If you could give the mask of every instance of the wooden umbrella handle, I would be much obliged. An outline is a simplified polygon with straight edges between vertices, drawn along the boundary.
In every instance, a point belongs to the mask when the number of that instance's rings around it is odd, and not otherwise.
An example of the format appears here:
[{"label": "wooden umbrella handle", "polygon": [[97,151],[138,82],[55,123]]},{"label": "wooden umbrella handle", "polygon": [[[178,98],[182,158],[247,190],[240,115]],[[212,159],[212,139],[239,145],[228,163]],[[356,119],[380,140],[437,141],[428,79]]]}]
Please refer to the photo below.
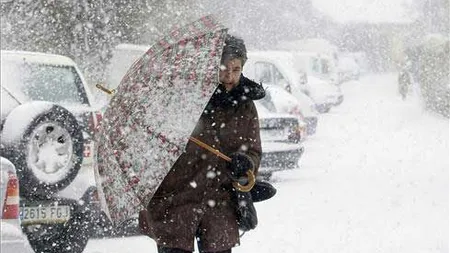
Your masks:
[{"label": "wooden umbrella handle", "polygon": [[[246,185],[241,185],[239,182],[235,181],[233,183],[233,187],[238,190],[242,192],[248,192],[252,189],[255,184],[256,180],[256,178],[252,170],[248,170],[247,172],[248,182]],[[188,138],[199,146],[207,150],[221,158],[230,163],[232,159],[218,150],[201,141],[196,138],[192,137]]]},{"label": "wooden umbrella handle", "polygon": [[228,162],[231,162],[232,159],[226,155],[222,153],[218,150],[213,148],[207,144],[193,137],[191,137],[188,139],[192,141],[201,147],[207,150],[223,159]]},{"label": "wooden umbrella handle", "polygon": [[97,85],[96,83],[96,88],[97,88],[102,91],[108,94],[108,95],[112,95],[116,92],[115,91],[114,89],[111,89],[111,90],[105,87],[99,83]]}]

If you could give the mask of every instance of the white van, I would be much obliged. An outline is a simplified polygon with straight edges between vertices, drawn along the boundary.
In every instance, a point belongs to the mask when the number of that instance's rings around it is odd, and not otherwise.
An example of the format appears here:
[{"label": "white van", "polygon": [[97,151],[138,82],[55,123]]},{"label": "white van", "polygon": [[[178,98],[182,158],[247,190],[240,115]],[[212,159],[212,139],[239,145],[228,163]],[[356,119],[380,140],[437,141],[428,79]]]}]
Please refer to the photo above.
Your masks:
[{"label": "white van", "polygon": [[107,68],[107,72],[106,87],[111,90],[117,88],[121,81],[123,77],[127,72],[134,62],[144,54],[151,47],[146,45],[124,44],[118,44],[113,51],[113,55],[111,59],[110,63]]},{"label": "white van", "polygon": [[248,77],[264,84],[280,86],[284,88],[298,98],[301,96],[300,93],[304,93],[313,99],[316,103],[317,109],[320,113],[328,112],[333,105],[338,105],[343,101],[343,97],[342,93],[338,87],[323,80],[313,77],[308,77],[306,83],[302,78],[303,74],[293,67],[295,63],[291,53],[284,51],[255,51],[251,52],[248,52],[248,60],[244,68],[244,74]]},{"label": "white van", "polygon": [[332,59],[327,55],[319,53],[313,52],[293,51],[289,51],[293,56],[293,65],[298,71],[302,71],[306,72],[309,76],[313,76],[330,82],[333,84],[340,84],[338,69],[334,59]]},{"label": "white van", "polygon": [[296,67],[300,67],[309,74],[331,82],[335,84],[340,84],[338,69],[337,68],[339,60],[339,48],[328,40],[317,38],[311,38],[307,39],[288,41],[283,41],[277,44],[277,49],[287,51],[291,53],[295,56],[295,63]]}]

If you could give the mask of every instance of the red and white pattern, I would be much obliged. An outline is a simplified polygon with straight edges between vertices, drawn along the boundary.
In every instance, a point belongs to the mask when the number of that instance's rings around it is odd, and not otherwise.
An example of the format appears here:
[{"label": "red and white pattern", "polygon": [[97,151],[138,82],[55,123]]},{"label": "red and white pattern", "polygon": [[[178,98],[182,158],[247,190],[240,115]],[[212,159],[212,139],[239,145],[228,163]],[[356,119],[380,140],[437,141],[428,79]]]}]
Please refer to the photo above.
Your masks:
[{"label": "red and white pattern", "polygon": [[96,178],[100,193],[104,198],[103,207],[114,223],[118,224],[137,213],[145,207],[172,166],[181,154],[202,112],[218,83],[219,65],[227,29],[223,27],[209,15],[189,25],[174,31],[154,45],[138,60],[132,66],[122,80],[104,115],[97,137],[96,162]]}]

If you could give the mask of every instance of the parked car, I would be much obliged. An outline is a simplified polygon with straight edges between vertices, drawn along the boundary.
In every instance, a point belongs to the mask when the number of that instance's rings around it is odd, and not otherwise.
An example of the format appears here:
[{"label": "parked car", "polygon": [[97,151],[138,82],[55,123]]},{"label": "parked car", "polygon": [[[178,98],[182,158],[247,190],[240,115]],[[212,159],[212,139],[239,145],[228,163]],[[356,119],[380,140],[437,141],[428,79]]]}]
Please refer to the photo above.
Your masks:
[{"label": "parked car", "polygon": [[294,68],[293,65],[292,55],[290,53],[281,51],[259,51],[247,53],[249,58],[244,68],[244,74],[258,82],[269,85],[276,85],[282,87],[294,95],[299,92],[302,92],[309,96],[315,101],[317,110],[321,113],[325,113],[329,111],[332,106],[339,104],[339,101],[343,99],[342,93],[338,87],[320,79],[311,79],[308,75],[307,83],[302,82],[301,76],[305,73],[301,73]]},{"label": "parked car", "polygon": [[321,101],[327,101],[333,106],[337,106],[341,104],[344,100],[344,96],[342,92],[340,87],[333,85],[326,81],[313,76],[308,76],[308,82],[310,89],[304,92],[308,95],[309,93],[310,96],[320,100]]},{"label": "parked car", "polygon": [[334,85],[340,85],[342,81],[339,78],[338,68],[337,61],[338,63],[337,53],[331,53],[333,54],[310,51],[289,50],[288,52],[292,55],[292,66],[298,71],[305,72],[308,76],[312,76],[323,80],[331,83]]},{"label": "parked car", "polygon": [[111,60],[107,67],[107,73],[106,84],[105,86],[109,89],[116,89],[120,83],[122,79],[133,63],[147,51],[151,47],[152,46],[148,45],[124,44],[126,43],[117,45],[114,49]]},{"label": "parked car", "polygon": [[15,165],[20,185],[20,207],[22,228],[34,250],[38,252],[82,252],[89,238],[101,217],[93,169],[93,137],[98,115],[92,105],[92,95],[80,71],[74,61],[64,56],[30,52],[1,50],[1,140],[0,155],[8,159]]},{"label": "parked car", "polygon": [[262,150],[261,165],[260,163],[259,175],[264,179],[269,180],[274,172],[284,170],[298,168],[299,160],[304,152],[304,146],[300,141],[302,132],[298,118],[292,115],[279,113],[272,113],[259,101],[254,101],[258,112],[260,124],[260,131]]},{"label": "parked car", "polygon": [[351,80],[358,80],[360,76],[360,68],[357,62],[352,57],[346,56],[340,56],[339,59],[337,69],[341,82],[343,82]]},{"label": "parked car", "polygon": [[24,253],[29,252],[33,252],[25,234],[22,232],[19,211],[19,202],[20,198],[19,191],[19,181],[17,177],[15,166],[8,160],[6,158],[0,157],[0,204],[1,216],[0,227],[1,225],[0,234],[1,241],[0,244],[0,251],[4,253],[14,253],[19,252]]},{"label": "parked car", "polygon": [[318,115],[314,101],[304,93],[300,92],[295,97],[280,86],[266,85],[266,95],[261,101],[270,112],[275,113],[285,113],[297,116],[300,120],[300,124],[303,124],[304,121],[306,125],[306,134],[311,135],[315,133],[317,128],[318,120]]}]

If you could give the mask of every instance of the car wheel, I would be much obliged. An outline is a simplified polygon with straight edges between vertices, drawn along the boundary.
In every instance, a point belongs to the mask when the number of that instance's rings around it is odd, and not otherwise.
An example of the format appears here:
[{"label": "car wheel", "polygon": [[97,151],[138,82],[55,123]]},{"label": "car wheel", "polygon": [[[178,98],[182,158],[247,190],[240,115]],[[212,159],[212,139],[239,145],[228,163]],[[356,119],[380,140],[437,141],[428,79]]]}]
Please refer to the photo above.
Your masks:
[{"label": "car wheel", "polygon": [[27,109],[31,109],[34,103],[30,103],[15,108],[8,116],[5,122],[2,132],[2,138],[7,140],[2,140],[2,153],[7,158],[16,166],[21,188],[21,195],[25,197],[30,196],[49,196],[58,191],[63,189],[73,181],[79,170],[83,159],[83,137],[82,132],[75,117],[66,109],[60,106],[52,104],[41,109],[34,113],[23,114]]},{"label": "car wheel", "polygon": [[79,213],[71,217],[69,221],[63,224],[49,224],[31,225],[23,226],[23,230],[26,235],[31,246],[35,252],[56,253],[82,253],[87,244],[93,228],[90,220],[85,218],[87,215]]}]

